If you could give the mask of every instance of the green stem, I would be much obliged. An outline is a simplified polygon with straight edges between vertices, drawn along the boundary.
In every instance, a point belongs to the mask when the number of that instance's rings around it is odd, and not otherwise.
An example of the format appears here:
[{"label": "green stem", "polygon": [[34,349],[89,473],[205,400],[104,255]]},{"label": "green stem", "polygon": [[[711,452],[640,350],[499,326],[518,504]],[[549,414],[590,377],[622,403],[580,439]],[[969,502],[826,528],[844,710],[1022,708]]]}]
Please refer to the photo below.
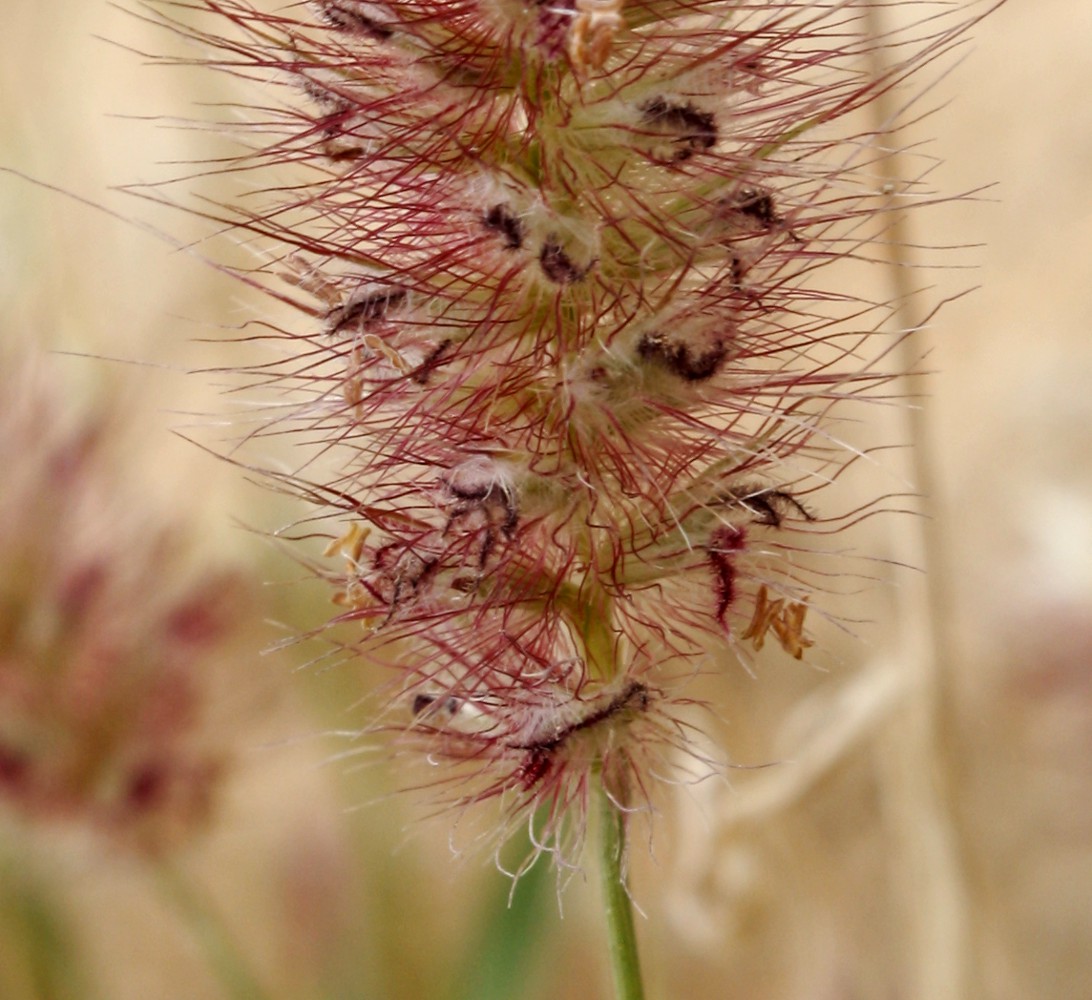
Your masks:
[{"label": "green stem", "polygon": [[624,883],[623,862],[626,851],[625,816],[611,799],[604,787],[601,774],[597,791],[599,802],[600,871],[607,922],[610,955],[617,1000],[644,1000],[644,991],[640,969],[632,905]]},{"label": "green stem", "polygon": [[189,879],[168,862],[155,866],[161,888],[188,925],[201,947],[210,966],[224,988],[227,996],[235,1000],[268,1000],[269,995],[261,985],[239,950],[233,936],[211,902],[200,893]]}]

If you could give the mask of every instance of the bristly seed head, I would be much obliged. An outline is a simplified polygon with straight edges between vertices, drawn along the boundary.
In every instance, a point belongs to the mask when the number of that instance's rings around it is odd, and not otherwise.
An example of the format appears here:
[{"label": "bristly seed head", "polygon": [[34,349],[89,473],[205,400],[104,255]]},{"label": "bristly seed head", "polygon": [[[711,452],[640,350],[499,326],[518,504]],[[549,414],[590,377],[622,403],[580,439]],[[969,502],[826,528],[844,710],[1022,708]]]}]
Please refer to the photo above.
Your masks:
[{"label": "bristly seed head", "polygon": [[[301,402],[295,418],[278,405],[268,432],[299,428],[301,472],[273,477],[332,516],[329,578],[344,621],[361,622],[368,656],[387,655],[409,713],[404,737],[459,765],[449,799],[465,804],[497,795],[519,814],[548,802],[555,822],[543,843],[564,838],[562,819],[599,769],[619,804],[640,806],[653,747],[687,747],[670,678],[705,658],[710,643],[757,647],[771,633],[791,657],[805,654],[809,591],[838,574],[814,569],[799,553],[844,522],[803,503],[853,459],[836,438],[829,414],[854,396],[875,392],[894,376],[867,360],[886,308],[857,297],[822,265],[846,257],[868,258],[870,242],[888,232],[869,172],[849,166],[869,143],[856,114],[865,103],[953,45],[966,25],[954,11],[872,40],[859,6],[794,0],[746,6],[724,0],[386,0],[317,0],[313,23],[291,10],[267,15],[237,0],[228,15],[243,37],[226,42],[232,71],[287,82],[310,98],[299,111],[263,111],[254,125],[268,153],[246,149],[241,163],[290,175],[256,185],[281,200],[236,218],[251,239],[269,240],[273,294],[300,307],[300,329],[286,331],[290,360],[251,370],[263,386],[275,372]],[[866,56],[878,44],[903,60],[877,80]]]},{"label": "bristly seed head", "polygon": [[108,836],[115,845],[157,856],[197,834],[212,816],[232,755],[222,734],[238,727],[209,725],[217,682],[229,673],[237,685],[246,644],[236,641],[255,611],[244,575],[193,559],[193,526],[162,522],[125,475],[118,451],[121,413],[112,401],[78,407],[44,354],[40,359],[12,343],[0,344],[0,461],[7,472],[0,496],[0,566],[6,568],[0,600],[0,805],[33,822],[68,825]]}]

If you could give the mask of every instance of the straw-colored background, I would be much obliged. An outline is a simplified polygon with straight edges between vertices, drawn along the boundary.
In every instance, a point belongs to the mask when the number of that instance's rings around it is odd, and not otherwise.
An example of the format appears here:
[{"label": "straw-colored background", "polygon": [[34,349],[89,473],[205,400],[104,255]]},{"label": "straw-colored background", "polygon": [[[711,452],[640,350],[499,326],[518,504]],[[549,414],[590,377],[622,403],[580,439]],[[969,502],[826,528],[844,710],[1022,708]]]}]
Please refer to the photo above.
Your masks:
[{"label": "straw-colored background", "polygon": [[[953,194],[997,182],[987,193],[913,219],[914,236],[929,244],[982,245],[951,257],[975,270],[946,270],[924,279],[945,293],[982,286],[943,310],[933,328],[927,450],[935,480],[930,585],[941,602],[923,619],[924,581],[909,573],[874,598],[863,616],[879,620],[820,674],[773,654],[758,677],[726,681],[729,750],[739,759],[792,758],[794,764],[665,800],[650,862],[637,862],[634,882],[652,996],[828,1000],[1073,1000],[1092,996],[1092,465],[1092,282],[1087,261],[1092,238],[1092,8],[1086,0],[1014,0],[975,30],[973,51],[933,92],[950,103],[926,125],[944,163],[931,180]],[[494,994],[474,979],[495,961],[481,939],[508,886],[480,857],[452,863],[444,818],[421,823],[401,797],[347,812],[388,787],[381,770],[323,765],[334,748],[311,734],[360,722],[338,706],[357,697],[352,677],[292,669],[299,650],[240,664],[238,685],[220,714],[238,728],[240,756],[212,831],[173,862],[217,909],[276,998],[583,997],[605,992],[594,896],[578,876],[564,896],[562,920],[549,885],[539,890],[537,914],[508,948],[519,978]],[[0,175],[0,337],[150,363],[142,367],[57,358],[66,378],[106,382],[134,408],[133,476],[156,502],[198,518],[211,551],[249,562],[265,576],[287,581],[296,571],[230,520],[271,527],[292,514],[167,432],[190,422],[183,411],[215,412],[220,404],[207,378],[181,376],[180,369],[228,360],[218,348],[191,342],[247,315],[238,288],[138,229],[8,175]],[[185,236],[189,222],[110,194],[108,185],[163,177],[166,162],[207,154],[209,140],[149,119],[191,114],[191,102],[217,99],[216,81],[145,66],[140,56],[92,36],[121,40],[136,50],[160,51],[162,36],[97,0],[41,4],[15,0],[0,36],[0,163]],[[30,830],[0,813],[0,905],[8,909],[24,881],[54,901],[97,996],[111,1000],[213,1000],[222,994],[192,933],[150,868],[70,832]],[[59,995],[33,989],[17,932],[0,933],[0,987],[4,1000]],[[889,521],[869,539],[881,556],[923,563],[917,521]],[[327,611],[307,589],[272,588],[268,613],[303,629]],[[931,630],[942,646],[934,668],[927,653]],[[278,634],[255,626],[255,648]]]}]

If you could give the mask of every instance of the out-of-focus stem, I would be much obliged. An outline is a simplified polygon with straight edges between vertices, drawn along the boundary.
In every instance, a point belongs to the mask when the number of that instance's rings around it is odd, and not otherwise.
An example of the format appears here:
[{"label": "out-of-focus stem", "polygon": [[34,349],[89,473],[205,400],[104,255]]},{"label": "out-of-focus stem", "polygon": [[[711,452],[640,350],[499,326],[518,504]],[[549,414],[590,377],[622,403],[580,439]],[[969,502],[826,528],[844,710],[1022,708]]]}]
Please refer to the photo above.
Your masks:
[{"label": "out-of-focus stem", "polygon": [[[903,668],[910,673],[907,705],[887,730],[884,803],[898,856],[891,866],[900,873],[910,963],[906,996],[928,1000],[958,1000],[979,994],[973,976],[971,911],[966,871],[961,855],[951,779],[946,764],[944,719],[952,693],[950,654],[952,648],[948,619],[952,612],[948,573],[938,519],[933,512],[937,492],[936,458],[925,409],[917,404],[898,409],[904,437],[909,439],[908,472],[919,493],[920,517],[901,529],[894,541],[896,562],[922,570],[919,578],[901,581],[898,647]],[[914,330],[921,324],[909,306],[913,297],[910,225],[905,211],[893,211],[887,228],[888,272],[895,298],[895,318],[901,330]],[[918,368],[923,349],[919,332],[899,343],[899,356],[907,398],[916,402],[926,395],[925,375]],[[894,145],[897,133],[890,131],[898,112],[890,88],[881,88],[870,106],[878,128]],[[900,190],[899,156],[880,157],[878,169],[887,190]],[[885,37],[884,10],[878,5],[866,5],[865,16],[872,39]],[[874,79],[884,74],[883,48],[878,44],[870,50]]]},{"label": "out-of-focus stem", "polygon": [[233,936],[211,904],[186,876],[168,862],[158,865],[156,871],[161,889],[194,934],[212,970],[223,987],[226,995],[234,1000],[270,1000],[269,993],[264,989],[240,952]]},{"label": "out-of-focus stem", "polygon": [[605,787],[600,772],[596,791],[599,802],[599,818],[598,831],[600,854],[600,873],[607,925],[611,963],[617,1000],[644,1000],[644,991],[639,962],[632,904],[625,885],[623,868],[626,850],[626,834],[625,815],[612,800]]}]

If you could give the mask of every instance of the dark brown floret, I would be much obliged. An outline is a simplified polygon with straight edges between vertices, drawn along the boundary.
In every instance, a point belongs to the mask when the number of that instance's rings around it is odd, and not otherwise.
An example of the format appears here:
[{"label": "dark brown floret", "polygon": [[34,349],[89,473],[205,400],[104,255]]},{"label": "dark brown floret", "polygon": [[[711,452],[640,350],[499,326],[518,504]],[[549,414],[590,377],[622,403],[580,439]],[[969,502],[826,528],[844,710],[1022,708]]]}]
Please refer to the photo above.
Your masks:
[{"label": "dark brown floret", "polygon": [[[412,704],[412,714],[416,717],[427,711],[431,715],[442,712],[452,717],[456,714],[461,706],[460,700],[451,694],[447,696],[425,693],[420,693],[414,696]],[[437,707],[436,702],[441,702]]]},{"label": "dark brown floret", "polygon": [[314,128],[320,132],[323,139],[322,148],[323,154],[333,161],[354,160],[364,155],[365,146],[345,127],[354,120],[355,111],[347,101],[331,93],[318,83],[306,79],[302,83],[302,90],[325,112],[314,120]]},{"label": "dark brown floret", "polygon": [[302,91],[317,104],[326,109],[332,114],[339,113],[344,114],[349,111],[349,104],[342,98],[331,93],[328,89],[317,82],[306,78],[300,78],[299,83]]},{"label": "dark brown floret", "polygon": [[339,144],[334,140],[326,144],[323,150],[324,155],[334,162],[341,162],[359,159],[364,156],[365,150],[363,146],[351,143]]},{"label": "dark brown floret", "polygon": [[650,702],[650,695],[646,686],[637,681],[633,681],[608,703],[583,718],[576,721],[561,735],[562,739],[578,731],[589,728],[628,708],[646,711]]},{"label": "dark brown floret", "polygon": [[394,32],[389,26],[364,13],[360,5],[350,0],[323,0],[320,6],[320,15],[327,24],[336,30],[362,35],[381,41],[390,38]]},{"label": "dark brown floret", "polygon": [[498,232],[504,237],[506,249],[520,249],[523,244],[523,225],[519,218],[512,213],[506,205],[500,204],[490,207],[483,217],[483,222],[488,229]]},{"label": "dark brown floret", "polygon": [[385,316],[389,309],[403,303],[407,294],[405,289],[395,287],[385,288],[381,287],[350,296],[344,304],[331,310],[327,316],[329,333],[338,333],[351,325],[363,327]]},{"label": "dark brown floret", "polygon": [[642,117],[646,123],[673,133],[672,143],[677,146],[670,158],[677,163],[690,159],[695,153],[710,149],[717,143],[718,134],[715,117],[711,112],[701,111],[690,103],[680,104],[669,102],[660,96],[641,105]]},{"label": "dark brown floret", "polygon": [[426,385],[430,375],[443,362],[445,357],[454,348],[454,342],[448,338],[437,344],[425,358],[410,374],[411,378],[420,385]]},{"label": "dark brown floret", "polygon": [[556,236],[552,235],[546,239],[539,256],[540,266],[545,276],[551,281],[557,284],[571,284],[581,281],[591,269],[591,264],[584,267],[577,266],[563,249]]},{"label": "dark brown floret", "polygon": [[374,564],[378,574],[377,585],[377,595],[387,603],[392,616],[407,600],[412,600],[437,566],[437,558],[421,556],[405,543],[393,543],[380,549],[375,553]]},{"label": "dark brown floret", "polygon": [[773,527],[780,528],[784,518],[794,512],[810,522],[816,518],[803,504],[787,491],[751,485],[745,485],[735,488],[725,495],[724,500],[743,507],[755,515],[757,523]]},{"label": "dark brown floret", "polygon": [[724,338],[716,337],[709,340],[700,348],[682,339],[676,339],[662,333],[655,332],[643,335],[637,346],[637,353],[643,360],[657,364],[667,369],[679,377],[692,382],[703,381],[715,375],[728,355],[728,344]]},{"label": "dark brown floret", "polygon": [[785,217],[778,212],[774,196],[769,190],[759,187],[741,187],[732,196],[722,199],[719,203],[720,209],[726,216],[740,219],[750,225],[759,227],[764,230],[779,230],[785,232],[793,241],[802,242],[799,236],[792,230],[787,228]]},{"label": "dark brown floret", "polygon": [[481,539],[479,554],[479,569],[484,569],[498,542],[498,531],[505,540],[512,538],[519,523],[519,510],[515,494],[491,476],[483,475],[479,478],[464,476],[448,476],[443,485],[449,499],[449,517],[445,532],[455,529],[477,531]]},{"label": "dark brown floret", "polygon": [[776,211],[773,197],[769,192],[755,188],[744,188],[739,191],[734,200],[733,205],[734,209],[741,214],[757,221],[767,227],[774,227],[783,224],[783,219]]},{"label": "dark brown floret", "polygon": [[747,272],[747,268],[743,260],[739,255],[733,254],[731,258],[731,279],[733,288],[738,291],[742,291],[744,287],[744,279]]},{"label": "dark brown floret", "polygon": [[628,709],[643,711],[648,708],[651,698],[648,688],[639,682],[632,681],[610,701],[569,724],[552,730],[549,736],[524,742],[509,744],[509,748],[526,752],[517,772],[517,778],[525,789],[533,788],[550,770],[557,752],[570,737],[576,733],[590,728]]}]

